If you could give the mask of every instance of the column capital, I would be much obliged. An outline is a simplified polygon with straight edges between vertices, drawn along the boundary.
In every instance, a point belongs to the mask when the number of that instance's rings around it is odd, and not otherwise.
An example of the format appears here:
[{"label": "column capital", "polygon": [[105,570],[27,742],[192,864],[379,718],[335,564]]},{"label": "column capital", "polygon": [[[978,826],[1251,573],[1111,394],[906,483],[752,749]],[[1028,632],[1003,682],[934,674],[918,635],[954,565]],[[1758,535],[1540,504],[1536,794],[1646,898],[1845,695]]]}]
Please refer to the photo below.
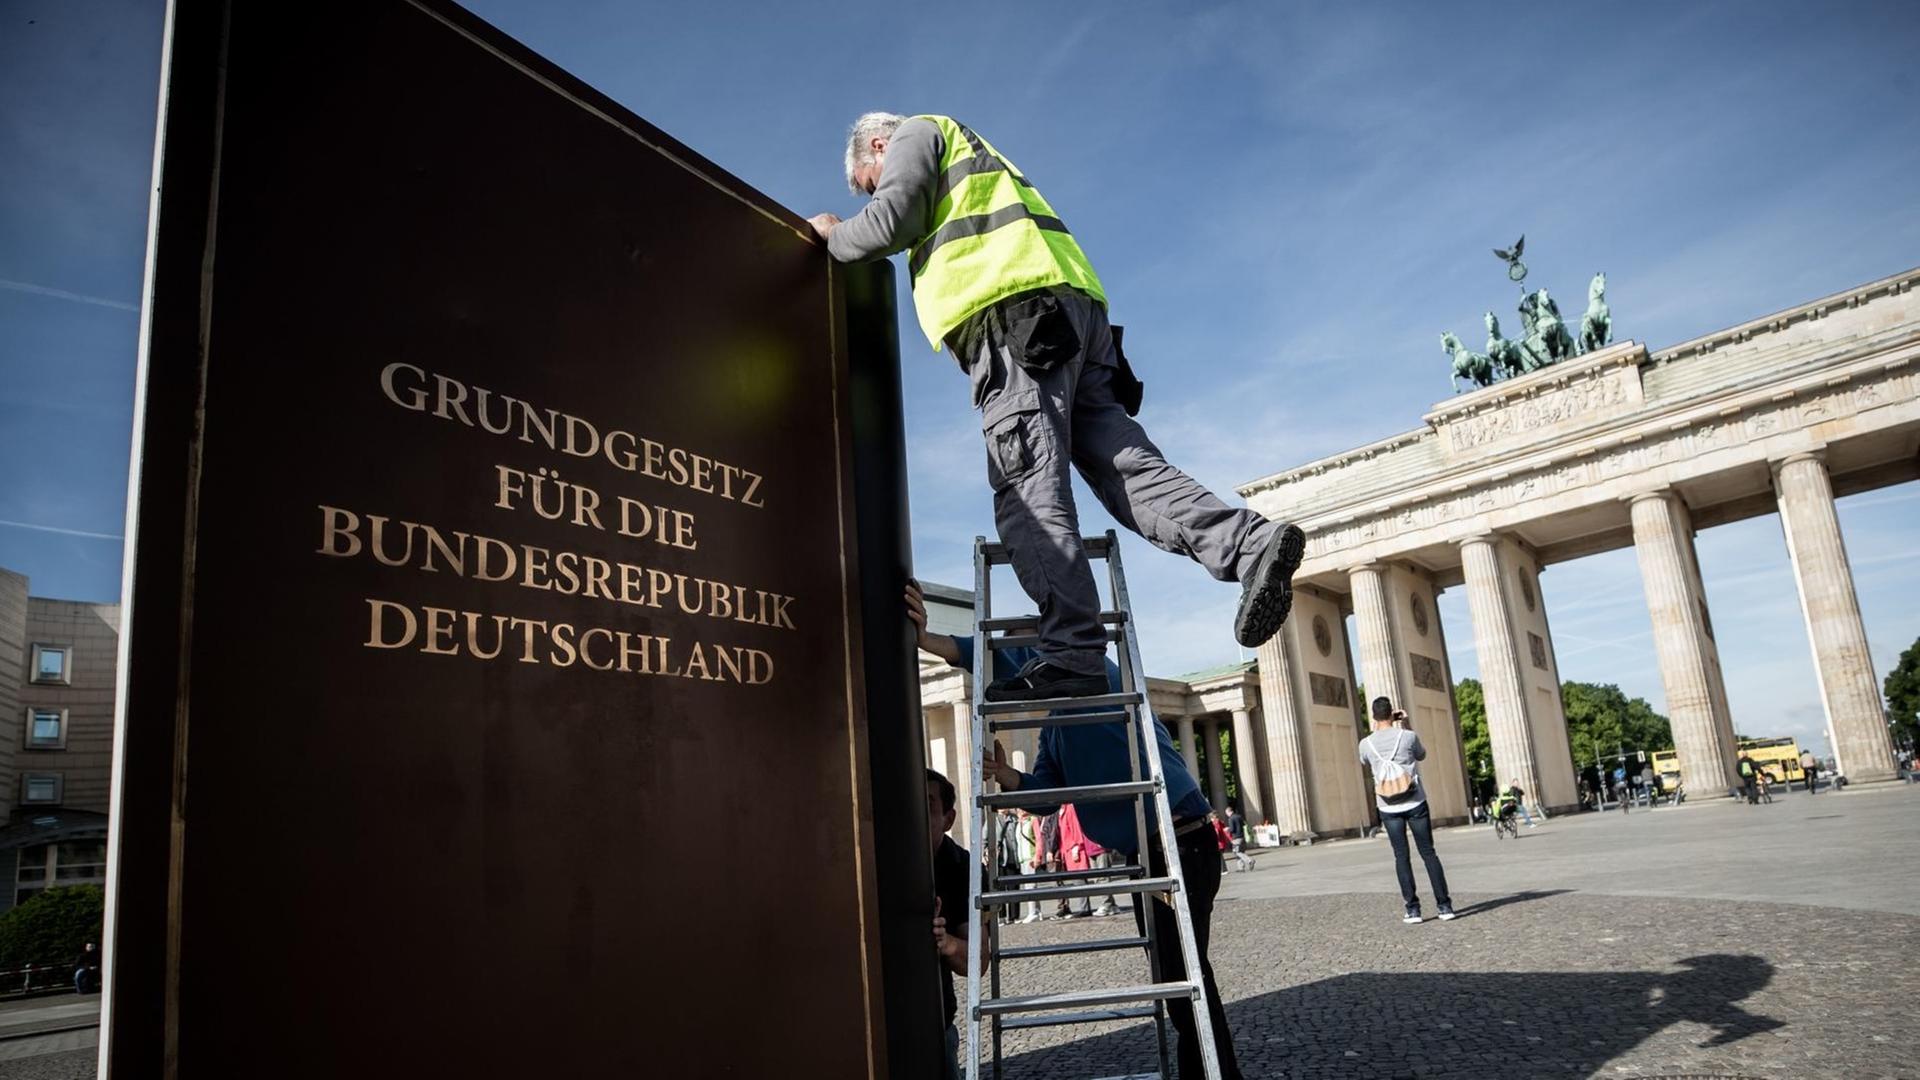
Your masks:
[{"label": "column capital", "polygon": [[1828,450],[1824,443],[1806,450],[1790,453],[1778,458],[1769,459],[1770,470],[1777,476],[1786,466],[1808,461],[1820,463],[1824,466]]},{"label": "column capital", "polygon": [[1684,499],[1672,486],[1662,486],[1653,489],[1621,497],[1620,501],[1630,506],[1642,502],[1657,499],[1663,501],[1678,501],[1684,504]]}]

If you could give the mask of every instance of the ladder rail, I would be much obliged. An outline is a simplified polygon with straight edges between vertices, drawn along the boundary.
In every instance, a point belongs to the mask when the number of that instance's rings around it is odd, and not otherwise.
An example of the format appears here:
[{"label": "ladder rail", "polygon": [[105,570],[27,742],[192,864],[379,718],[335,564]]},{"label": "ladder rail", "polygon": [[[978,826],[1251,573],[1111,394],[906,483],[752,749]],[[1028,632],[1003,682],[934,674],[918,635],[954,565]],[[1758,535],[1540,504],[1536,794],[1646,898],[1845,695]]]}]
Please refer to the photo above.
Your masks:
[{"label": "ladder rail", "polygon": [[[996,650],[1030,645],[1034,619],[993,617],[991,591],[992,567],[1011,562],[1007,547],[975,537],[974,650],[972,667],[969,817],[986,857],[969,860],[970,906],[962,917],[984,923],[985,947],[973,940],[980,923],[968,924],[966,1079],[980,1080],[985,1037],[991,1031],[993,1080],[1002,1078],[1005,1031],[1054,1023],[1088,1022],[1099,1014],[1012,1022],[1022,999],[1002,997],[1001,960],[1146,945],[1150,964],[1150,986],[1076,992],[1061,1003],[1118,1000],[1150,990],[1151,1006],[1125,1010],[1129,1017],[1154,1016],[1161,1079],[1173,1075],[1167,1030],[1169,1001],[1186,998],[1190,1003],[1205,1077],[1189,1080],[1219,1080],[1220,1069],[1192,919],[1186,876],[1179,860],[1158,725],[1149,700],[1116,533],[1109,529],[1103,536],[1082,538],[1089,558],[1105,558],[1112,604],[1101,616],[1117,649],[1121,692],[1074,700],[1107,710],[1101,720],[1123,724],[1128,746],[1128,777],[1123,781],[1061,789],[1060,794],[1082,798],[1127,798],[1132,803],[1138,858],[1121,880],[1087,881],[1094,874],[1045,874],[1056,880],[1078,877],[1085,885],[1034,889],[1036,875],[1017,874],[1002,887],[998,808],[1026,801],[1014,795],[989,796],[982,760],[990,755],[997,730],[1044,727],[1047,723],[1006,717],[1038,706],[1064,708],[1068,702],[987,703]],[[1030,891],[1065,900],[1065,893],[1092,895],[1105,890],[1132,892],[1143,932],[1138,938],[1065,946],[1001,947],[999,912],[1020,909],[1019,893]],[[1156,899],[1171,906],[1185,977],[1166,981],[1163,970],[1168,954],[1151,905]],[[1151,860],[1156,835],[1164,865],[1161,875],[1153,875]],[[1164,884],[1161,892],[1137,891],[1148,880]]]},{"label": "ladder rail", "polygon": [[[1142,776],[1140,750],[1143,740],[1152,736],[1153,756],[1157,758],[1158,737],[1153,727],[1144,680],[1135,672],[1132,651],[1125,647],[1133,629],[1132,620],[1124,620],[1115,636],[1118,645],[1122,694],[1138,693],[1143,709],[1127,708],[1129,775],[1136,780]],[[1164,978],[1157,920],[1150,905],[1161,898],[1140,893],[1134,897],[1149,962],[1149,977],[1157,983]],[[1155,1021],[1156,1048],[1161,1078],[1172,1076],[1167,1030],[1167,1003],[1163,998],[1152,1001]],[[1142,874],[1151,874],[1146,799],[1135,799],[1134,804],[1137,861]],[[1110,558],[1106,561],[1109,592],[1115,611],[1127,612],[1115,562]],[[1110,529],[1107,533],[1109,553],[1117,553],[1119,544],[1115,533]],[[1163,782],[1157,788],[1159,803],[1167,803]],[[1163,850],[1173,838],[1169,831],[1164,835]]]},{"label": "ladder rail", "polygon": [[[1180,864],[1158,733],[1158,724],[1143,685],[1137,712],[1142,730],[1154,737],[1147,755],[1151,778],[1160,789],[1154,801],[1167,875],[1179,883],[1172,895],[1179,941],[1186,977],[1197,991],[1192,996],[1193,1027],[1206,1080],[1219,1080],[1221,1073],[1209,1005],[1204,989],[1204,972],[1200,963],[1184,872]],[[1130,599],[1124,577],[1120,547],[1111,530],[1107,561],[1116,610],[1131,611]],[[1124,645],[1123,676],[1142,670],[1138,638],[1129,624]],[[1151,911],[1143,912],[1151,925]],[[1141,857],[1151,860],[1144,849]]]},{"label": "ladder rail", "polygon": [[[966,1080],[979,1080],[979,1059],[982,1046],[980,1000],[983,952],[972,940],[978,924],[968,926],[968,977],[966,1013],[968,1034]],[[984,760],[991,749],[982,706],[993,652],[975,631],[970,720],[974,753]],[[978,629],[990,614],[990,568],[984,556],[985,536],[975,536],[974,626]],[[985,770],[977,760],[970,769],[969,819],[975,826],[974,836],[985,836]],[[981,895],[984,869],[987,889],[997,888],[997,866],[985,870],[981,857],[969,859],[970,899]],[[985,911],[989,950],[997,952],[999,920],[997,911]],[[998,822],[996,816],[985,864],[997,864]],[[970,904],[962,918],[979,920],[977,905]],[[999,1035],[996,1024],[995,1037],[996,1075],[998,1071]],[[996,977],[993,993],[999,994]]]}]

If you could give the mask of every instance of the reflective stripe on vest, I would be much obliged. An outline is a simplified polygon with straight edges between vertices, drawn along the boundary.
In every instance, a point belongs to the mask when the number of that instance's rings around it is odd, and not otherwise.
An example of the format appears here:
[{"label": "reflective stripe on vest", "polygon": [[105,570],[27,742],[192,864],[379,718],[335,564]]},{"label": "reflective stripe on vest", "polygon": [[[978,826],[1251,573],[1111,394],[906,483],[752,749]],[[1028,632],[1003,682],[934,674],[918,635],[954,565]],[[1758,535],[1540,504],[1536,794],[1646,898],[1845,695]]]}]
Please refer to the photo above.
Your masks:
[{"label": "reflective stripe on vest", "polygon": [[935,186],[932,228],[910,251],[909,269],[920,325],[937,352],[944,338],[972,315],[999,300],[1040,287],[1066,286],[1078,289],[1105,303],[1104,291],[1086,256],[1045,199],[1012,164],[970,129],[945,116],[921,116],[939,128],[945,145]]}]

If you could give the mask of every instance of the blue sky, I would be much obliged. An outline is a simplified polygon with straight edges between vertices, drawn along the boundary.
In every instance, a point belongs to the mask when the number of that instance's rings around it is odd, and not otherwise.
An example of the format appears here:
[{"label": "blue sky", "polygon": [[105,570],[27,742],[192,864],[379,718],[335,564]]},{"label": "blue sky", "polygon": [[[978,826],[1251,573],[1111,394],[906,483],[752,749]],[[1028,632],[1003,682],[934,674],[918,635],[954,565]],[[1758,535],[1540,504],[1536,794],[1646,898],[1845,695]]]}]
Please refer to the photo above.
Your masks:
[{"label": "blue sky", "polygon": [[[1437,332],[1479,333],[1479,313],[1511,296],[1488,250],[1526,232],[1533,279],[1568,297],[1604,268],[1618,334],[1658,347],[1920,264],[1920,118],[1908,105],[1920,88],[1920,7],[1910,3],[1479,5],[1205,3],[967,4],[963,26],[951,6],[476,0],[474,10],[798,212],[858,210],[840,178],[841,131],[869,108],[953,113],[985,133],[1045,190],[1098,266],[1150,392],[1143,420],[1170,457],[1216,490],[1411,427],[1449,389]],[[156,0],[0,0],[0,462],[0,565],[31,575],[36,594],[100,601],[116,598],[161,16]],[[1738,728],[1813,737],[1821,725],[1817,690],[1778,521],[1770,516],[1703,532],[1698,541]],[[919,343],[903,320],[916,560],[924,578],[966,583],[970,537],[991,527],[978,432],[957,370]],[[1543,577],[1563,673],[1663,702],[1634,555],[1628,549],[1553,567]],[[1879,671],[1918,635],[1920,490],[1908,485],[1845,498],[1840,514]],[[1228,628],[1236,590],[1137,542],[1126,549],[1149,669],[1171,674],[1238,659]],[[1457,677],[1476,672],[1463,592],[1442,596]]]}]

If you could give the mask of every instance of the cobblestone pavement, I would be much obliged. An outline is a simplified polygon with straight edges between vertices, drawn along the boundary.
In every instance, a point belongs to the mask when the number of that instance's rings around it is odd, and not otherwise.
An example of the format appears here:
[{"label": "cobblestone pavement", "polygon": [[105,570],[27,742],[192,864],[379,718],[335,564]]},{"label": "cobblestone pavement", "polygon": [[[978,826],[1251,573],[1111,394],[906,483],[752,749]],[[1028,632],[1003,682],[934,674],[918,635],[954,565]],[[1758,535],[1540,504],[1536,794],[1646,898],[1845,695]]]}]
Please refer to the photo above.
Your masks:
[{"label": "cobblestone pavement", "polygon": [[[1212,955],[1243,1070],[1250,1077],[1458,1078],[1609,1077],[1716,1074],[1780,1079],[1846,1076],[1851,1080],[1920,1075],[1910,1009],[1920,992],[1920,972],[1891,958],[1920,946],[1920,917],[1767,904],[1615,897],[1538,890],[1507,895],[1455,894],[1459,920],[1402,925],[1396,895],[1353,895],[1226,901],[1216,910]],[[1009,1080],[1102,1076],[1151,1070],[1156,1064],[1150,1023],[1009,1032]],[[1144,982],[1145,965],[1138,953],[1102,953],[1030,963],[1027,976],[1009,964],[1008,994]],[[1123,916],[1011,927],[1004,938],[1017,944],[1131,933],[1132,919]]]},{"label": "cobblestone pavement", "polygon": [[[1247,1077],[1468,1080],[1595,1077],[1607,1080],[1715,1076],[1780,1080],[1920,1078],[1920,1041],[1911,1014],[1920,993],[1920,956],[1920,860],[1911,853],[1920,789],[1894,786],[1752,808],[1721,803],[1635,814],[1559,817],[1513,842],[1495,841],[1485,829],[1441,829],[1438,840],[1461,919],[1403,926],[1387,848],[1374,840],[1265,852],[1253,873],[1228,875],[1216,912],[1212,956]],[[1137,1023],[1010,1033],[1007,1080],[1077,1080],[1154,1068],[1152,1026]],[[1009,994],[1142,982],[1145,960],[1133,952],[1009,962]],[[93,1052],[48,1042],[36,1045],[37,1056],[0,1061],[0,1080],[81,1080],[94,1076]],[[1132,934],[1131,915],[1007,927],[1009,944]]]}]

